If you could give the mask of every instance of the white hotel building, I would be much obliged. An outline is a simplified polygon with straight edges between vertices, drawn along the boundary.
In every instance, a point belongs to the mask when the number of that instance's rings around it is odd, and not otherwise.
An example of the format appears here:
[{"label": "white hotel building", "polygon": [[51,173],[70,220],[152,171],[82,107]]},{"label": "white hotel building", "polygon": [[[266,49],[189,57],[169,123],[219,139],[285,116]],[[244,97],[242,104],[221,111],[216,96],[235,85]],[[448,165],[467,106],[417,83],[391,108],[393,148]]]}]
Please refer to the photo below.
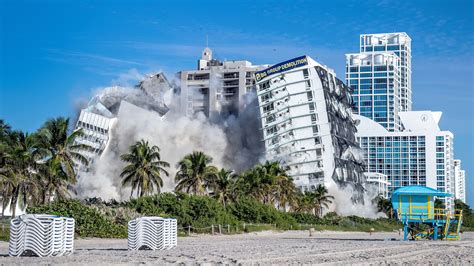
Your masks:
[{"label": "white hotel building", "polygon": [[455,189],[454,195],[455,199],[458,199],[465,203],[466,201],[465,172],[466,171],[461,169],[461,160],[454,160]]},{"label": "white hotel building", "polygon": [[303,191],[314,189],[318,184],[326,184],[333,182],[342,186],[351,184],[360,189],[363,178],[363,159],[355,157],[357,146],[354,135],[356,129],[351,114],[351,98],[348,93],[349,89],[343,82],[335,77],[334,71],[306,56],[302,56],[275,65],[269,68],[255,73],[258,87],[257,92],[267,159],[280,161],[284,165],[290,168],[289,173],[293,178],[296,185]]},{"label": "white hotel building", "polygon": [[[365,158],[369,172],[381,173],[387,176],[390,183],[389,188],[389,198],[394,190],[401,187],[414,185],[427,186],[445,192],[455,194],[454,179],[453,134],[449,131],[441,131],[438,125],[442,112],[420,111],[400,112],[400,121],[405,130],[398,132],[391,132],[371,119],[358,115],[354,115],[354,119],[359,120],[356,137],[365,154]],[[452,204],[452,200],[446,203],[449,208]]]}]

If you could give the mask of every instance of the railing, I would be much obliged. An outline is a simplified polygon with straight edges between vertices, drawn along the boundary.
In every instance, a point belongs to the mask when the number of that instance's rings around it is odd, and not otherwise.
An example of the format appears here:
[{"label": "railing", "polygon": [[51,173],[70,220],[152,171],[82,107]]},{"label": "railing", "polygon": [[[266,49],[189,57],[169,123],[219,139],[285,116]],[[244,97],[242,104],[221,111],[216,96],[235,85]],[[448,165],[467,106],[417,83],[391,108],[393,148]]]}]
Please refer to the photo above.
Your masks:
[{"label": "railing", "polygon": [[[422,221],[427,220],[448,221],[453,219],[458,220],[462,219],[462,210],[456,209],[453,214],[450,210],[438,208],[433,208],[430,212],[429,207],[421,206],[412,206],[398,211],[398,219],[402,221],[405,220],[418,220]],[[421,211],[418,210],[425,210],[425,212]]]}]

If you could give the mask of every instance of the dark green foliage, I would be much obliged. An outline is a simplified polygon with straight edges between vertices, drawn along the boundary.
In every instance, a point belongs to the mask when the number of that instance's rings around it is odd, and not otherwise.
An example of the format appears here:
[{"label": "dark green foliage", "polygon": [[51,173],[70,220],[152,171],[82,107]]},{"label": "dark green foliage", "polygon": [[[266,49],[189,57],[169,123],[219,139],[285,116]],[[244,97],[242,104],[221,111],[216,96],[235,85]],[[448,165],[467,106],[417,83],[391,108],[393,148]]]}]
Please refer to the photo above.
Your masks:
[{"label": "dark green foliage", "polygon": [[256,200],[248,198],[242,198],[235,203],[229,204],[228,211],[236,217],[241,221],[253,223],[257,223],[276,224],[277,227],[283,229],[296,228],[297,224],[296,220],[289,214],[279,211],[272,206],[264,204]]},{"label": "dark green foliage", "polygon": [[109,217],[102,214],[96,209],[90,206],[85,205],[78,200],[67,200],[63,201],[56,201],[48,205],[43,205],[36,207],[27,207],[27,213],[46,214],[58,215],[60,216],[71,217],[75,219],[75,231],[78,236],[83,237],[119,238],[123,238],[127,237],[127,229],[126,225],[118,223]]},{"label": "dark green foliage", "polygon": [[458,199],[457,199],[453,202],[455,202],[455,209],[458,210],[462,210],[463,212],[463,230],[466,231],[470,231],[474,230],[474,214],[472,210],[469,205],[465,204],[465,203]]},{"label": "dark green foliage", "polygon": [[229,214],[217,200],[206,196],[199,196],[180,193],[176,195],[168,193],[161,194],[149,197],[144,197],[130,201],[127,205],[143,215],[168,216],[177,218],[179,226],[205,227],[213,224],[237,224],[238,222],[235,216]]}]

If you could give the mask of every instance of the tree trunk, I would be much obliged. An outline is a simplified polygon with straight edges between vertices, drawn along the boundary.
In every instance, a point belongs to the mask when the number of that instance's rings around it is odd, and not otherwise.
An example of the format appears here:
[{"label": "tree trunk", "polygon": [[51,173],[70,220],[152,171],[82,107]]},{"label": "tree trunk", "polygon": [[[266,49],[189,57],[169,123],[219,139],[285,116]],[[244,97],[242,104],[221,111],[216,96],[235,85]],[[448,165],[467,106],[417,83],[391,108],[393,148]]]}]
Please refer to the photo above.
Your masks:
[{"label": "tree trunk", "polygon": [[12,210],[11,217],[11,218],[15,218],[16,212],[16,208],[18,197],[18,188],[13,189],[12,198],[10,205],[10,209]]}]

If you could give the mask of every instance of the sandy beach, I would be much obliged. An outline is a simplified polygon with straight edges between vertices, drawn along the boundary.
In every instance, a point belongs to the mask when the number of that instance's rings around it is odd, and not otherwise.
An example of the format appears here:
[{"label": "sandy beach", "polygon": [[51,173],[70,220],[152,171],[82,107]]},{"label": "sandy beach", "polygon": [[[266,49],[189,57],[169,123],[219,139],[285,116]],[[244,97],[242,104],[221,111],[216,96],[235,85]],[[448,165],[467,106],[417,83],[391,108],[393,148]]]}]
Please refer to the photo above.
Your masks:
[{"label": "sandy beach", "polygon": [[257,265],[278,264],[396,264],[404,263],[415,264],[474,264],[474,232],[464,233],[462,241],[400,241],[401,237],[396,233],[375,233],[371,234],[359,232],[315,232],[311,238],[307,231],[292,231],[290,232],[264,232],[234,235],[220,235],[215,236],[203,235],[179,238],[177,248],[165,251],[127,251],[127,239],[79,239],[75,241],[75,251],[71,256],[54,258],[23,257],[19,258],[8,257],[8,242],[0,242],[0,264],[5,265],[13,264],[96,265],[152,264],[156,265],[171,264],[228,264]]}]

